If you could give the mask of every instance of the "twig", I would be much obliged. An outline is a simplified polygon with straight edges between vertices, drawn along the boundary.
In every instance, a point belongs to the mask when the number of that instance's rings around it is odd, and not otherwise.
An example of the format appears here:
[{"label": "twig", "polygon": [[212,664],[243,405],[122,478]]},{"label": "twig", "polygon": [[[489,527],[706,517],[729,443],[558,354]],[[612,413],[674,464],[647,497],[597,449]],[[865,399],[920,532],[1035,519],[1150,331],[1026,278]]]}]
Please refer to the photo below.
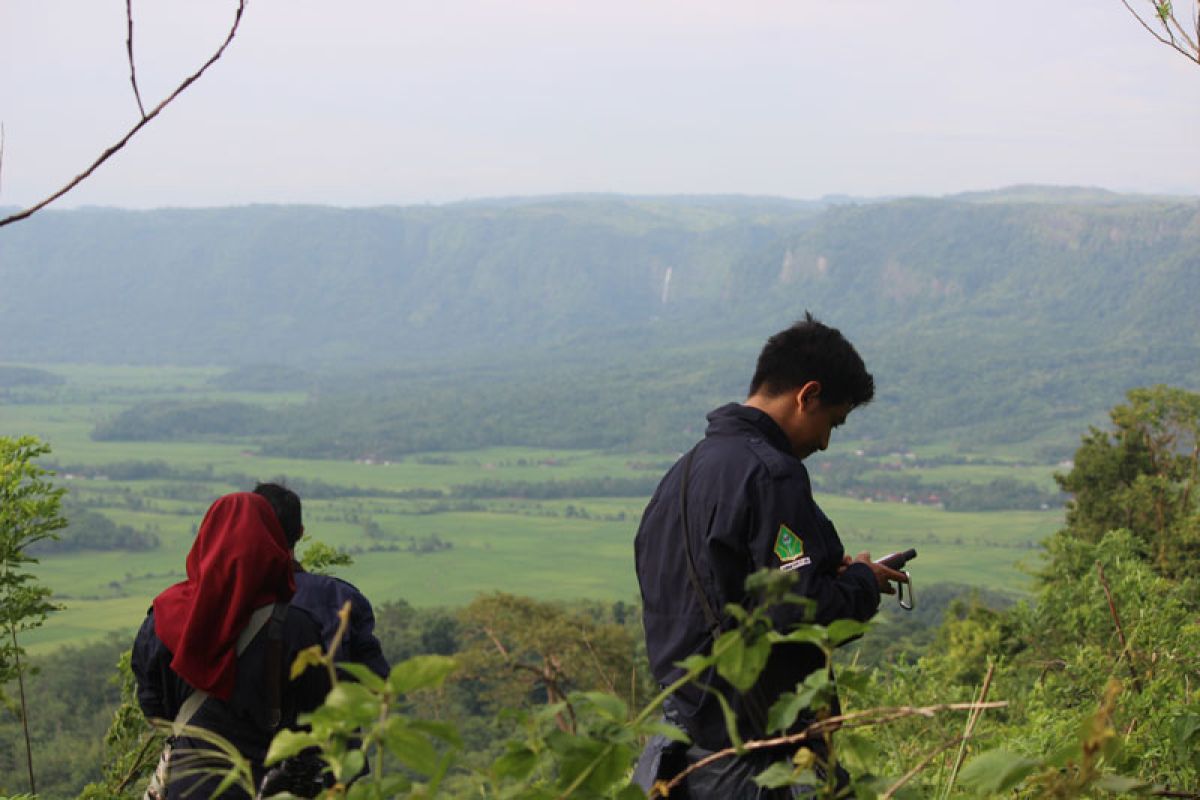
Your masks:
[{"label": "twig", "polygon": [[1127,657],[1127,664],[1135,690],[1140,691],[1141,680],[1133,663],[1133,654],[1129,647],[1110,587],[1106,578],[1101,562],[1097,560],[1096,564],[1099,580],[1106,596],[1111,615],[1114,621],[1122,649],[1121,657]]},{"label": "twig", "polygon": [[616,695],[617,691],[614,681],[611,678],[604,670],[602,665],[589,639],[581,628],[580,634],[587,649],[592,658],[597,672],[604,681],[610,693]]},{"label": "twig", "polygon": [[127,48],[128,60],[130,68],[130,77],[134,95],[143,120],[146,115],[137,80],[134,54],[133,37],[134,22],[133,19],[132,0],[126,0],[127,22]]},{"label": "twig", "polygon": [[26,756],[30,794],[37,795],[27,714],[28,712],[24,688],[23,673],[20,660],[20,650],[18,646],[15,626],[10,624],[9,629],[12,641],[14,661],[18,683],[21,712],[21,720],[26,749]]},{"label": "twig", "polygon": [[[956,780],[966,754],[968,741],[972,737],[975,726],[982,712],[977,706],[969,715],[966,727],[961,740],[960,748],[958,752],[949,777],[947,785],[943,793],[943,798],[948,797]],[[995,668],[995,663],[991,662],[989,666],[975,703],[984,702],[989,691]]]},{"label": "twig", "polygon": [[188,77],[173,91],[148,113],[143,116],[122,138],[102,152],[92,164],[61,188],[48,197],[28,208],[0,220],[0,227],[25,219],[62,197],[92,175],[99,167],[120,150],[142,129],[206,72],[208,68],[220,58],[237,33],[248,0],[238,0],[234,21],[224,41],[209,59],[195,72]]},{"label": "twig", "polygon": [[[1121,0],[1122,4],[1146,31],[1158,41],[1176,51],[1192,62],[1200,65],[1200,49],[1183,30],[1172,11],[1164,19],[1158,12],[1159,5],[1153,0],[1149,0],[1155,11],[1155,16],[1163,25],[1167,35],[1163,36],[1148,23],[1139,12],[1134,9],[1128,0]],[[1175,38],[1170,26],[1171,21],[1191,50],[1181,46]],[[1200,40],[1200,18],[1198,18],[1197,31],[1197,36]]]},{"label": "twig", "polygon": [[881,796],[881,800],[890,800],[898,790],[905,785],[931,762],[935,758],[953,746],[966,740],[962,737],[955,737],[941,745],[920,761],[887,789],[885,793]]},{"label": "twig", "polygon": [[663,796],[681,783],[692,773],[722,759],[748,752],[802,743],[832,730],[886,723],[913,716],[933,717],[939,712],[1007,707],[1007,701],[994,701],[983,703],[952,703],[921,707],[906,706],[868,709],[843,715],[830,717],[813,723],[798,733],[762,740],[745,741],[741,748],[729,747],[711,754],[693,763],[669,781],[656,786],[657,796]]},{"label": "twig", "polygon": [[157,740],[153,732],[150,732],[145,735],[144,740],[135,757],[127,773],[114,790],[118,794],[123,791],[134,778],[136,778],[143,765],[142,759],[145,757],[148,746]]}]

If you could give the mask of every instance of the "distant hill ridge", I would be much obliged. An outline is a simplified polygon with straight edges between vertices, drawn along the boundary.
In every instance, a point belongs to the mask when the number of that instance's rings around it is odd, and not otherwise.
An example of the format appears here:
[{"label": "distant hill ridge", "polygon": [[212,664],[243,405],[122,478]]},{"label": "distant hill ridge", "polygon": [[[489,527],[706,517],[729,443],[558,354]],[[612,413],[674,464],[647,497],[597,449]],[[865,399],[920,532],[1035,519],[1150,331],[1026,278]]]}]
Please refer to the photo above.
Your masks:
[{"label": "distant hill ridge", "polygon": [[[259,206],[192,210],[47,212],[0,233],[0,359],[260,364],[265,351],[295,362],[392,362],[395,347],[437,354],[528,346],[617,327],[679,324],[691,341],[698,327],[720,337],[747,314],[772,316],[760,327],[769,328],[809,307],[851,329],[920,329],[942,317],[978,316],[980,326],[1017,325],[1021,334],[1088,343],[1117,337],[1157,344],[1164,322],[1176,344],[1199,345],[1197,326],[1182,318],[1200,288],[1200,204],[1115,197],[1092,190],[1017,187],[988,195],[836,205],[756,198],[640,198],[584,196],[400,208],[344,209],[307,206]],[[1077,202],[1081,195],[1105,202],[1050,203],[1060,193]]]},{"label": "distant hill ridge", "polygon": [[[592,391],[596,406],[608,404],[606,437],[579,442],[639,441],[630,418],[685,440],[699,404],[737,397],[762,338],[809,310],[850,334],[879,377],[880,401],[859,421],[859,430],[938,437],[950,428],[1000,440],[1055,427],[1077,433],[1082,420],[1096,419],[1132,386],[1163,381],[1196,389],[1200,379],[1200,328],[1195,321],[1195,298],[1200,296],[1200,201],[1115,195],[1100,190],[1014,187],[993,193],[881,201],[807,202],[745,197],[630,197],[599,195],[513,199],[432,206],[344,209],[310,206],[260,206],[191,210],[46,212],[0,233],[0,361],[291,365],[344,377],[320,384],[333,417],[365,373],[394,387],[393,404],[425,412],[433,395],[449,410],[466,381],[484,382],[515,409],[530,407],[525,392],[571,404],[572,392]],[[588,426],[591,408],[558,423],[562,432]],[[652,405],[677,408],[655,424],[647,415]],[[454,414],[492,414],[484,400]],[[544,410],[527,421],[529,430],[545,428]]]}]

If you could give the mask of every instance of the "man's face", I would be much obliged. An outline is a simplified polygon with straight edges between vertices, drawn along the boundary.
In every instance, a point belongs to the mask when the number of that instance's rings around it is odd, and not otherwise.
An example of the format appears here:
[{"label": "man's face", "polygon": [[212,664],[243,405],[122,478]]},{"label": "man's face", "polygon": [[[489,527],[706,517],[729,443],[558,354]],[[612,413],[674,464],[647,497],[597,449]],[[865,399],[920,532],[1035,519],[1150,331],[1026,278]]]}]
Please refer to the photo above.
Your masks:
[{"label": "man's face", "polygon": [[828,447],[833,429],[843,424],[852,409],[851,403],[828,405],[822,402],[818,396],[798,401],[796,412],[786,430],[794,452],[798,458],[803,459],[818,451],[823,451]]}]

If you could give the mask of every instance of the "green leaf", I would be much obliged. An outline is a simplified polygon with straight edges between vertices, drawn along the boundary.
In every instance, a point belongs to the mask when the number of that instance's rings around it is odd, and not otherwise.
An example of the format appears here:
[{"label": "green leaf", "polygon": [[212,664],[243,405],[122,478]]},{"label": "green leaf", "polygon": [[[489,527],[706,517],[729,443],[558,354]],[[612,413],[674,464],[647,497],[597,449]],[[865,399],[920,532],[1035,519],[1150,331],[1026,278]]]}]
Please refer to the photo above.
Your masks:
[{"label": "green leaf", "polygon": [[805,707],[816,708],[825,706],[832,697],[835,690],[835,686],[827,670],[818,670],[808,675],[802,683],[798,686],[796,695]]},{"label": "green leaf", "polygon": [[646,722],[639,726],[638,733],[649,735],[660,735],[669,740],[685,744],[691,744],[690,738],[685,731],[677,726],[661,720],[654,720]]},{"label": "green leaf", "polygon": [[826,634],[830,644],[836,647],[855,637],[860,636],[870,628],[870,623],[849,619],[839,619],[831,623],[826,629]]},{"label": "green leaf", "polygon": [[392,669],[388,679],[388,687],[396,694],[406,694],[415,690],[439,686],[457,667],[456,661],[451,657],[436,655],[419,655],[398,664]]},{"label": "green leaf", "polygon": [[850,731],[841,731],[835,740],[837,748],[838,761],[853,773],[858,774],[864,774],[870,772],[872,766],[882,755],[882,750],[871,737]]},{"label": "green leaf", "polygon": [[446,743],[456,748],[460,748],[464,745],[458,729],[453,724],[429,720],[411,720],[408,724],[413,729],[425,733]]},{"label": "green leaf", "polygon": [[360,683],[375,692],[382,692],[386,687],[385,681],[364,665],[353,663],[338,663],[337,667],[350,675]]},{"label": "green leaf", "polygon": [[347,753],[342,763],[342,775],[335,776],[342,782],[348,782],[361,772],[365,764],[365,756],[362,750],[353,750]]},{"label": "green leaf", "polygon": [[721,708],[725,723],[727,733],[733,746],[740,751],[742,747],[743,742],[738,733],[738,723],[737,718],[724,695],[717,691],[709,690],[716,698]]},{"label": "green leaf", "polygon": [[767,728],[767,733],[786,731],[794,724],[800,713],[807,707],[807,703],[798,694],[789,692],[781,695],[768,711]]},{"label": "green leaf", "polygon": [[786,761],[781,761],[772,764],[766,769],[754,776],[753,780],[758,785],[768,789],[777,789],[793,785],[796,778],[796,771],[791,764]]},{"label": "green leaf", "polygon": [[959,775],[962,783],[990,796],[1002,794],[1015,787],[1039,766],[1038,762],[1002,749],[995,749],[977,755],[967,762]]},{"label": "green leaf", "polygon": [[322,649],[320,645],[314,645],[297,653],[290,670],[290,679],[295,680],[309,668],[315,666],[320,666],[324,664],[324,658]]},{"label": "green leaf", "polygon": [[595,691],[575,693],[574,697],[580,699],[587,705],[596,710],[599,714],[607,719],[623,723],[628,717],[628,708],[622,700],[614,695]]},{"label": "green leaf", "polygon": [[309,747],[320,745],[319,740],[310,733],[285,729],[279,731],[271,741],[264,763],[268,765],[276,763]]},{"label": "green leaf", "polygon": [[764,637],[747,642],[739,631],[732,631],[731,641],[717,656],[716,669],[721,676],[740,691],[744,692],[752,687],[765,666],[771,650],[771,643]]},{"label": "green leaf", "polygon": [[710,655],[693,654],[675,664],[678,667],[693,675],[699,674],[709,667],[714,663],[715,659]]},{"label": "green leaf", "polygon": [[821,646],[826,643],[827,637],[825,629],[817,625],[804,625],[786,633],[771,632],[767,637],[774,643],[791,643],[810,644]]},{"label": "green leaf", "polygon": [[359,684],[342,682],[336,685],[327,696],[325,704],[327,708],[339,712],[352,722],[362,725],[370,724],[378,718],[381,706],[381,700],[367,688]]},{"label": "green leaf", "polygon": [[389,720],[382,738],[387,749],[401,762],[415,771],[426,776],[432,775],[438,770],[440,758],[438,752],[423,734],[411,728],[404,719],[394,718]]},{"label": "green leaf", "polygon": [[537,762],[537,754],[528,747],[508,742],[508,750],[493,763],[492,772],[498,779],[509,778],[519,781],[525,780],[533,770]]}]

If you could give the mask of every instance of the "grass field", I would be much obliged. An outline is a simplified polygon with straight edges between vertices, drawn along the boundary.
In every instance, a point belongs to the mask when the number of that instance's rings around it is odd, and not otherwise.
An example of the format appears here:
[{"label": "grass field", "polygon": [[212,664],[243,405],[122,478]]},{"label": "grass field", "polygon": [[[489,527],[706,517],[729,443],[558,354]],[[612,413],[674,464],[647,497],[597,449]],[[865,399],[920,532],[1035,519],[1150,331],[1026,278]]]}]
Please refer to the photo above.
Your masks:
[{"label": "grass field", "polygon": [[[263,481],[280,475],[366,491],[440,490],[492,481],[536,483],[606,477],[656,479],[674,455],[503,448],[454,453],[419,454],[386,464],[259,457],[249,442],[94,442],[89,438],[93,425],[134,403],[152,397],[231,397],[268,406],[301,400],[297,396],[213,392],[205,385],[215,370],[72,367],[52,367],[69,381],[47,401],[0,405],[0,435],[36,434],[51,444],[50,462],[96,468],[120,462],[160,460],[177,469],[212,469],[205,480],[149,480],[63,479],[70,498],[124,525],[157,533],[162,546],[146,552],[79,552],[45,556],[36,571],[65,607],[23,640],[33,652],[136,628],[153,596],[181,577],[194,529],[212,499],[225,492],[251,488],[223,481],[222,476],[240,475]],[[550,599],[638,600],[632,561],[632,539],[646,497],[496,498],[469,501],[368,496],[305,500],[307,535],[354,553],[355,563],[337,573],[361,587],[376,603],[400,599],[419,606],[464,604],[480,592],[500,590]],[[1027,579],[1021,565],[1036,565],[1038,543],[1062,523],[1062,511],[951,513],[934,507],[820,496],[818,500],[838,526],[849,553],[867,549],[876,555],[914,545],[921,554],[912,567],[919,602],[921,585],[946,581],[1020,592]],[[1043,483],[1054,468],[1013,464],[966,469],[932,468],[937,480],[979,481],[1008,476]],[[424,546],[435,540],[449,546],[439,550]]]}]

